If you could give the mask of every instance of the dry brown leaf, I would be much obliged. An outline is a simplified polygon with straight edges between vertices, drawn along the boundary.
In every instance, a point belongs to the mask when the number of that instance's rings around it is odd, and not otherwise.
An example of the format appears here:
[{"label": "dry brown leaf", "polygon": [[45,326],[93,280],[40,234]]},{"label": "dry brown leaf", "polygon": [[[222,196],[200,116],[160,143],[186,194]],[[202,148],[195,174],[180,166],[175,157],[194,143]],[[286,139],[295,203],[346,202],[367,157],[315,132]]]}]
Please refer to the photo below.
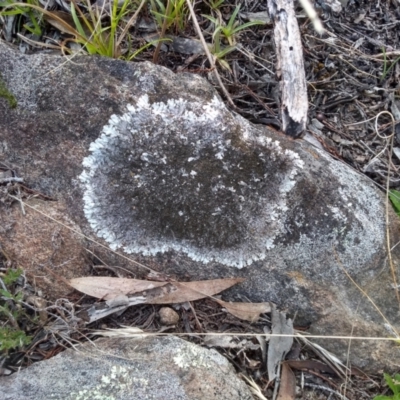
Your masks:
[{"label": "dry brown leaf", "polygon": [[[55,10],[50,13],[44,15],[44,19],[51,25],[62,32],[69,34],[76,37],[80,35],[74,27],[75,25],[72,17],[70,13]],[[82,27],[86,26],[83,21],[81,21]],[[90,31],[89,34],[90,36]]]},{"label": "dry brown leaf", "polygon": [[271,312],[271,308],[270,303],[266,302],[262,303],[253,303],[231,302],[227,302],[217,299],[216,301],[230,313],[236,317],[243,320],[254,322],[259,318],[260,314],[267,313]]},{"label": "dry brown leaf", "polygon": [[277,400],[295,400],[296,390],[296,381],[295,376],[288,364],[282,362],[281,369],[281,377],[279,390]]},{"label": "dry brown leaf", "polygon": [[111,300],[119,296],[125,295],[129,298],[140,296],[144,298],[143,304],[163,304],[180,303],[197,300],[205,297],[214,295],[244,280],[243,278],[232,278],[190,282],[159,282],[124,278],[102,277],[84,277],[70,280],[71,286],[84,293],[97,298],[107,300]]},{"label": "dry brown leaf", "polygon": [[202,281],[188,282],[180,283],[182,282],[169,282],[169,285],[176,287],[176,291],[171,291],[163,296],[153,300],[148,304],[159,304],[182,303],[188,301],[192,301],[215,295],[216,294],[227,289],[236,284],[244,281],[244,278],[229,278],[225,279],[219,279]]},{"label": "dry brown leaf", "polygon": [[137,293],[139,293],[165,285],[169,282],[159,282],[124,278],[104,277],[82,277],[69,280],[71,286],[77,290],[88,295],[101,299],[110,300],[118,296],[123,295],[128,296]]}]

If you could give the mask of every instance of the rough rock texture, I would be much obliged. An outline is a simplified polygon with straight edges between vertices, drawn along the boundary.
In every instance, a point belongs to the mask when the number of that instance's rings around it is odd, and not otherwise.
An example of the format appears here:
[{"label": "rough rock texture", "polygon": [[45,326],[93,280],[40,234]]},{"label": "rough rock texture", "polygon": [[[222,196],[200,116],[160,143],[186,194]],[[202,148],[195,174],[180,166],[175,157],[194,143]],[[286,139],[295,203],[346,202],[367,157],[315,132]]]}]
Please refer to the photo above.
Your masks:
[{"label": "rough rock texture", "polygon": [[95,232],[108,241],[113,250],[121,248],[128,253],[140,253],[147,256],[172,250],[181,251],[194,260],[206,263],[215,262],[240,268],[266,258],[269,250],[275,247],[274,241],[284,232],[287,212],[286,197],[295,184],[294,178],[304,164],[296,152],[282,149],[278,141],[265,137],[262,130],[257,131],[247,121],[231,114],[216,96],[209,103],[170,100],[166,103],[149,103],[148,95],[139,97],[137,107],[128,106],[128,112],[121,117],[113,116],[101,135],[90,147],[92,154],[83,161],[85,169],[80,178],[84,185],[85,214]]},{"label": "rough rock texture", "polygon": [[100,339],[92,343],[81,345],[75,350],[69,349],[49,360],[34,364],[29,368],[7,377],[0,378],[0,398],[4,400],[47,400],[51,399],[78,400],[108,399],[119,400],[133,399],[138,400],[170,400],[249,400],[254,399],[244,382],[238,378],[233,368],[227,360],[214,350],[209,350],[175,337],[150,337],[138,339]]},{"label": "rough rock texture", "polygon": [[[310,332],[326,335],[388,336],[382,317],[350,281],[345,271],[363,288],[395,327],[399,327],[399,309],[386,263],[386,252],[383,196],[369,180],[302,140],[294,141],[266,127],[255,126],[226,110],[213,88],[198,76],[174,73],[148,63],[133,63],[97,58],[74,58],[73,62],[41,54],[30,56],[19,54],[0,42],[0,71],[8,87],[18,100],[18,107],[11,110],[6,100],[0,98],[0,159],[24,178],[27,185],[57,199],[68,215],[86,234],[103,238],[113,247],[128,252],[139,261],[154,269],[177,276],[190,276],[192,280],[239,276],[245,277],[247,281],[226,293],[231,300],[241,294],[254,301],[272,301],[296,315],[295,325],[310,326]],[[394,368],[398,363],[400,350],[392,344],[352,341],[351,358],[357,365],[371,369]],[[327,340],[322,344],[345,360],[348,342]],[[399,233],[397,217],[391,212],[392,244],[398,241]],[[14,245],[6,236],[1,238],[3,247],[12,251]],[[101,258],[113,265],[117,261],[102,253]],[[396,247],[394,258],[397,267],[400,246]]]},{"label": "rough rock texture", "polygon": [[[90,270],[85,256],[84,247],[85,243],[79,227],[71,220],[62,203],[53,201],[45,201],[34,198],[29,200],[24,208],[24,216],[21,207],[17,204],[8,210],[4,209],[0,211],[1,224],[0,229],[0,243],[4,248],[10,260],[17,261],[17,266],[24,270],[30,282],[35,288],[41,290],[45,298],[51,301],[65,297],[72,289],[65,283],[65,279],[70,279],[89,274]],[[66,226],[63,226],[43,215],[47,215]],[[76,232],[70,231],[68,227]]]}]

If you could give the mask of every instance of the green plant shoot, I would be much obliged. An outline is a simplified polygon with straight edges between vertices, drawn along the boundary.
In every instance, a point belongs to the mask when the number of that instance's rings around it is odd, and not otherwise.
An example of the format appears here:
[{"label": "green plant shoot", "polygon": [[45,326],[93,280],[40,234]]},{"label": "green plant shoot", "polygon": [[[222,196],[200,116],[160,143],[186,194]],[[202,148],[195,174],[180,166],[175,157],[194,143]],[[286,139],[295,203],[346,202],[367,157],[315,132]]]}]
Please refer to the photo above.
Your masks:
[{"label": "green plant shoot", "polygon": [[265,24],[261,21],[253,21],[245,23],[241,25],[238,25],[238,21],[235,20],[240,10],[240,5],[238,5],[233,12],[227,24],[223,24],[222,19],[218,19],[211,16],[203,15],[206,18],[213,22],[216,28],[213,34],[213,38],[220,31],[225,37],[228,41],[229,45],[233,46],[235,43],[235,36],[241,31],[251,26]]},{"label": "green plant shoot", "polygon": [[389,198],[392,203],[394,209],[397,215],[400,216],[400,191],[394,190],[390,190],[389,193]]},{"label": "green plant shoot", "polygon": [[396,374],[394,378],[387,374],[384,374],[384,377],[387,384],[393,393],[394,394],[390,396],[382,395],[375,396],[373,400],[400,400],[400,374]]}]

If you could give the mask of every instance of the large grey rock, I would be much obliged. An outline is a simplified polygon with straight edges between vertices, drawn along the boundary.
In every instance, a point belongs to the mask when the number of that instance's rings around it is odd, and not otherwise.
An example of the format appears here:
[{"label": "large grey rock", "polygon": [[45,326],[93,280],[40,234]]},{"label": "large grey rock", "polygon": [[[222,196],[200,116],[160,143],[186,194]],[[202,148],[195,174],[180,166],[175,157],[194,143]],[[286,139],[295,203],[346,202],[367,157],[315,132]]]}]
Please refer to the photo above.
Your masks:
[{"label": "large grey rock", "polygon": [[[18,107],[11,110],[6,99],[0,99],[0,160],[16,170],[31,188],[57,198],[68,216],[87,234],[161,272],[198,279],[243,276],[247,281],[226,293],[227,297],[244,296],[253,301],[272,301],[296,315],[295,325],[310,325],[310,332],[326,335],[386,336],[388,332],[382,317],[350,280],[349,276],[363,288],[395,328],[399,327],[399,309],[386,263],[385,221],[384,197],[369,180],[302,140],[294,141],[266,127],[253,125],[227,110],[212,87],[199,76],[174,73],[148,63],[128,63],[100,58],[78,57],[72,60],[40,54],[23,56],[0,42],[0,71],[8,87],[18,100]],[[350,357],[357,365],[371,369],[395,368],[400,350],[392,344],[352,341]],[[323,344],[344,359],[348,351],[347,341],[325,340]],[[399,237],[397,217],[390,211],[392,243],[396,243]],[[18,260],[18,253],[8,239],[9,234],[3,234],[0,239],[6,250]],[[100,257],[109,263],[122,262],[105,253]],[[396,268],[399,260],[399,245],[393,255]],[[12,226],[8,214],[3,209],[2,218]]]},{"label": "large grey rock", "polygon": [[35,364],[28,368],[10,376],[0,378],[0,399],[5,400],[47,400],[51,399],[74,400],[85,400],[102,399],[125,400],[129,399],[142,400],[249,400],[254,399],[244,382],[238,378],[233,368],[227,360],[214,350],[209,350],[175,337],[146,337],[148,338],[110,339],[100,339],[92,343],[86,343],[74,349],[69,349],[51,359]]}]

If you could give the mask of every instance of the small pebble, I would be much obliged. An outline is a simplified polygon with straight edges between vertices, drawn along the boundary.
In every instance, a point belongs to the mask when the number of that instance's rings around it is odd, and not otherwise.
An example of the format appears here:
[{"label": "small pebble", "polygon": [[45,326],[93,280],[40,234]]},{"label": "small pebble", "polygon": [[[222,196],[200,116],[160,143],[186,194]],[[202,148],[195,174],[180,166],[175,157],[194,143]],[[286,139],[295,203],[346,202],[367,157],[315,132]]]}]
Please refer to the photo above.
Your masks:
[{"label": "small pebble", "polygon": [[167,325],[168,326],[177,324],[179,320],[179,316],[177,312],[176,312],[172,309],[168,307],[162,307],[159,311],[159,315],[160,321],[163,325]]}]

